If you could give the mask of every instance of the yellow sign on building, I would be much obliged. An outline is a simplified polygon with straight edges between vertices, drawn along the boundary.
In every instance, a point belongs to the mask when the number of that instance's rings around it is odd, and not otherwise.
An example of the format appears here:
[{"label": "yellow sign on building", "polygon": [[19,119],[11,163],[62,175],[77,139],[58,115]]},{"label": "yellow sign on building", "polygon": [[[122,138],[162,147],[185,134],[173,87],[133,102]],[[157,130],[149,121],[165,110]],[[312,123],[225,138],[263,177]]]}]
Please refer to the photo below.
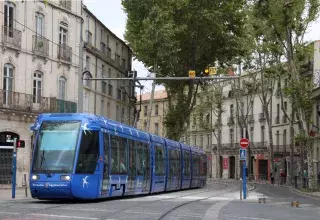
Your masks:
[{"label": "yellow sign on building", "polygon": [[195,78],[195,77],[196,74],[194,70],[189,70],[189,77],[191,78]]},{"label": "yellow sign on building", "polygon": [[216,75],[217,73],[217,67],[209,67],[209,74],[212,75]]}]

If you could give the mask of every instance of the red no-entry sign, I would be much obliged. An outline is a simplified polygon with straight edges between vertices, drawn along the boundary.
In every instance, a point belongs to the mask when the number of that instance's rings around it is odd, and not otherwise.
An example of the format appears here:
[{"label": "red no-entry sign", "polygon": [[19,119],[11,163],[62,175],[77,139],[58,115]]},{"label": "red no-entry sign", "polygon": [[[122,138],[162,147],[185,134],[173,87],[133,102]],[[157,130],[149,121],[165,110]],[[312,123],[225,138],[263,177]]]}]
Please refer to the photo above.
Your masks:
[{"label": "red no-entry sign", "polygon": [[240,141],[240,147],[244,149],[248,148],[249,144],[249,140],[246,138],[241,138]]}]

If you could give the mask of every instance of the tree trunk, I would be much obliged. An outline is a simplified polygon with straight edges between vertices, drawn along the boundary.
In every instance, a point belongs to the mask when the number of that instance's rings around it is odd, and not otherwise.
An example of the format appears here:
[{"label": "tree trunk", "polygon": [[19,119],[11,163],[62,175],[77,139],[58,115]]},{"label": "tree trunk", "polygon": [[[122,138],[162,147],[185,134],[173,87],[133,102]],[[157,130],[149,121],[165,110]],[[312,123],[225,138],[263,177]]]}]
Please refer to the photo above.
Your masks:
[{"label": "tree trunk", "polygon": [[292,110],[290,124],[290,172],[289,170],[290,176],[289,175],[290,180],[289,183],[292,187],[294,184],[294,165],[293,167],[294,161],[294,149],[295,143],[294,130],[294,126],[295,110],[293,104],[292,105]]},{"label": "tree trunk", "polygon": [[307,149],[307,154],[308,170],[309,187],[309,189],[314,190],[316,185],[316,179],[314,174],[313,157],[313,145],[312,141],[310,141],[306,144],[308,144]]},{"label": "tree trunk", "polygon": [[221,174],[221,169],[222,169],[220,165],[221,164],[220,157],[221,144],[222,134],[221,124],[222,110],[220,109],[218,109],[218,123],[217,130],[218,128],[217,141],[217,161],[216,159],[217,163],[217,178],[221,179],[220,172]]}]

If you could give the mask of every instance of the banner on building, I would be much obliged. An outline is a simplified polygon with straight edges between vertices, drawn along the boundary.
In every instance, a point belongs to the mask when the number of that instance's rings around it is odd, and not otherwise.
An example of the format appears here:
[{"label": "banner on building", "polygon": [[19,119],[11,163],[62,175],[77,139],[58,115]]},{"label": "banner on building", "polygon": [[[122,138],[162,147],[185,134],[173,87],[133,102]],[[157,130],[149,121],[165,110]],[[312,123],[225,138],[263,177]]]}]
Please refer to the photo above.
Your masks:
[{"label": "banner on building", "polygon": [[228,158],[223,158],[223,169],[228,169],[229,162]]}]

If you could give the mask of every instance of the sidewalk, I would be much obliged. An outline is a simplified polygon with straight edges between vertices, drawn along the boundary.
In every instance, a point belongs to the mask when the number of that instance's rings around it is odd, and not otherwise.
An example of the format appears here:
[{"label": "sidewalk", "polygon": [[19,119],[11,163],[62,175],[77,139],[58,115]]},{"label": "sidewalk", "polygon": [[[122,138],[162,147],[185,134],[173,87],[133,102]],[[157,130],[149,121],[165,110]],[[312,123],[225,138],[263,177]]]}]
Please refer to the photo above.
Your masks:
[{"label": "sidewalk", "polygon": [[13,200],[14,200],[31,199],[31,197],[29,189],[28,190],[28,197],[25,196],[25,188],[16,188],[15,197],[15,199],[12,199],[12,190],[10,189],[1,189],[0,187],[0,201]]}]

